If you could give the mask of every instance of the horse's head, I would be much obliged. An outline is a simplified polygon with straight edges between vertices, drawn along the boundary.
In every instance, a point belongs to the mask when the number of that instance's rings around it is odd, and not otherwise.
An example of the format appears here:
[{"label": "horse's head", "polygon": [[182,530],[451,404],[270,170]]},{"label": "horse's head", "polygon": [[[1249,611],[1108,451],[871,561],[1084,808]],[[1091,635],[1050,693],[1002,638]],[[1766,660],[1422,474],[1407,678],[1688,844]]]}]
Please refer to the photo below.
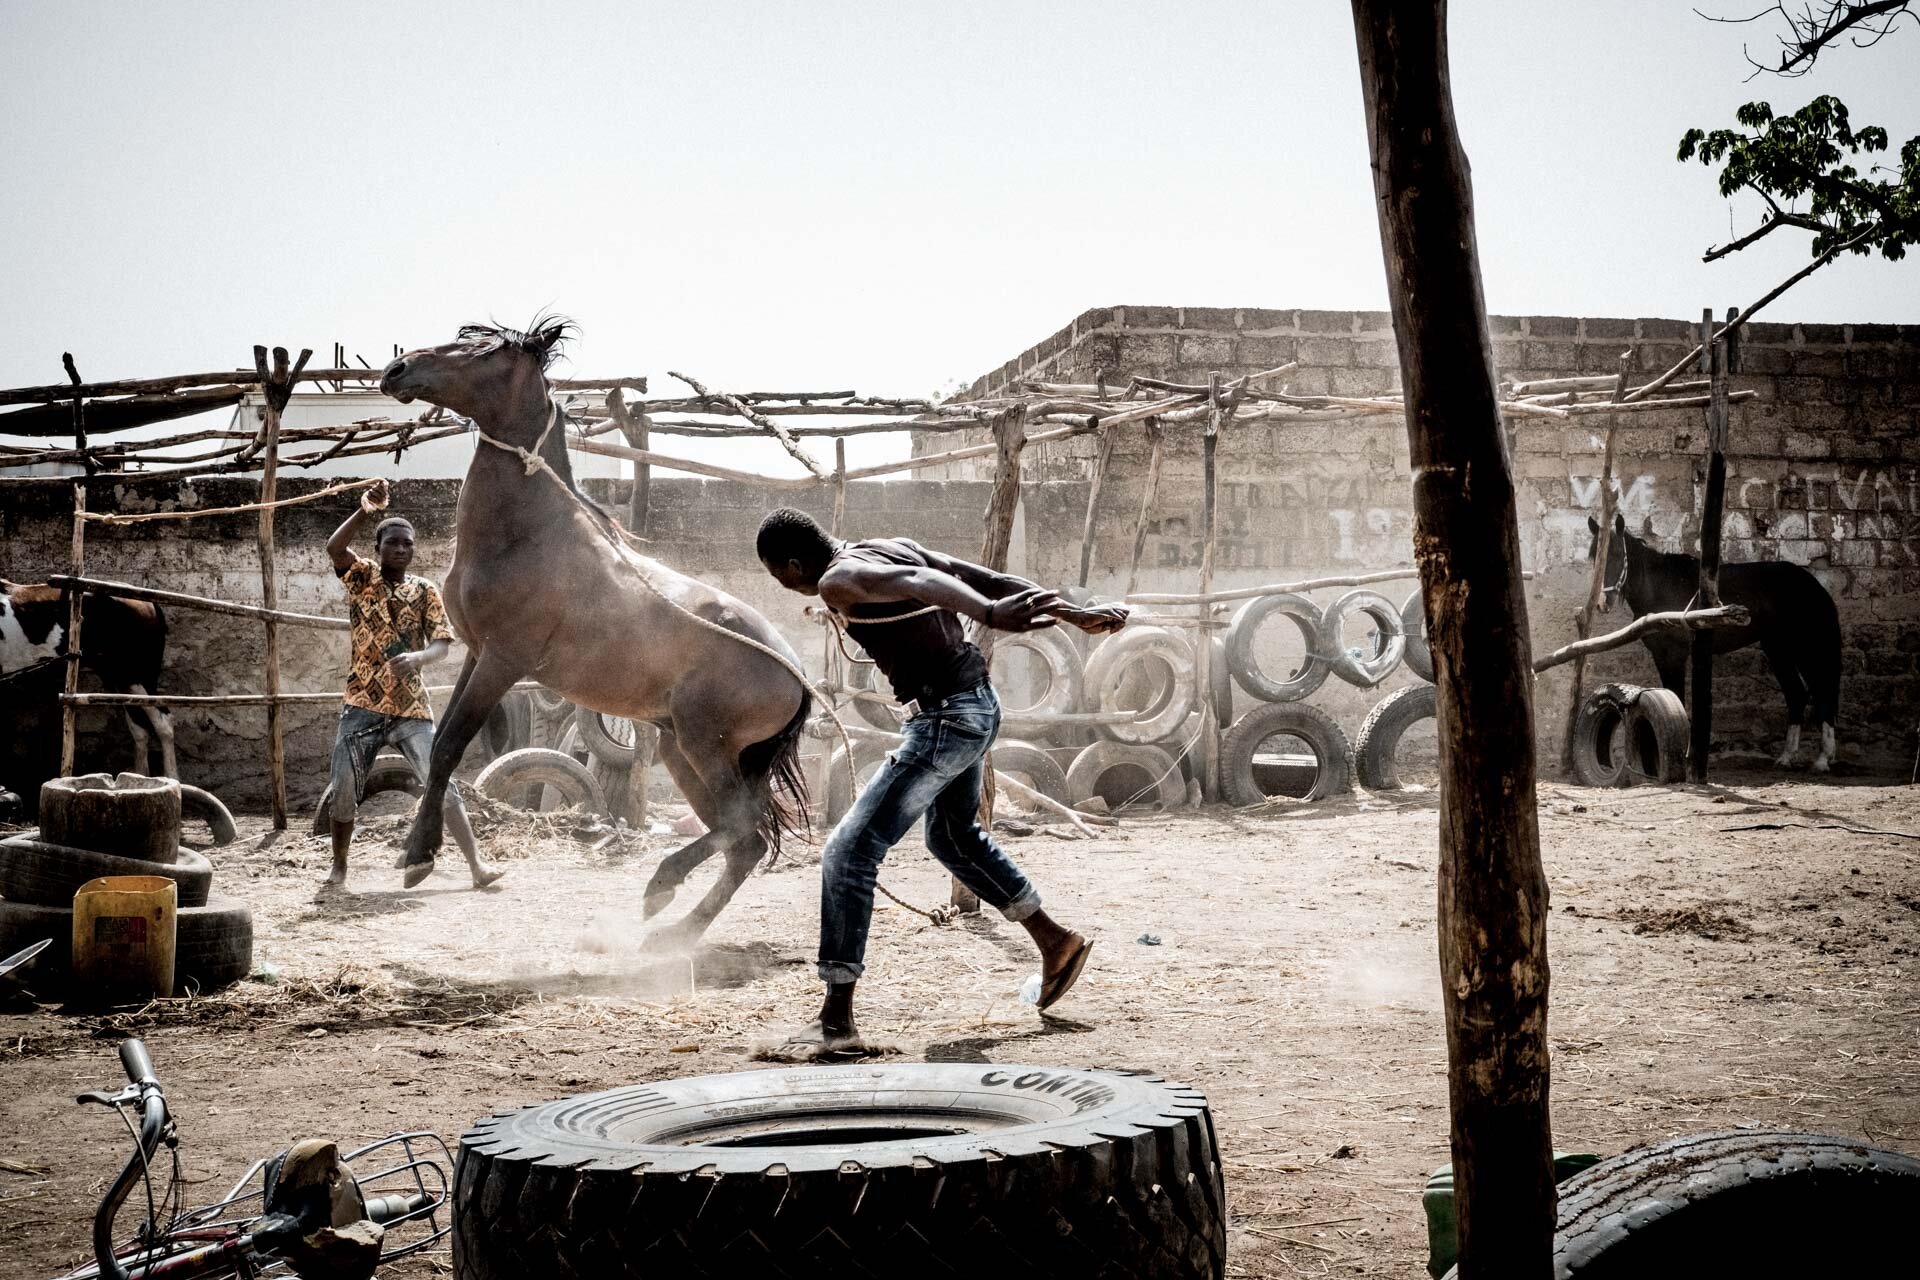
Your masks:
[{"label": "horse's head", "polygon": [[406,352],[388,365],[381,378],[381,391],[405,403],[420,398],[464,416],[497,422],[519,412],[536,412],[544,416],[548,389],[546,370],[564,342],[575,333],[575,325],[560,316],[541,315],[524,331],[488,324],[462,325],[454,342]]},{"label": "horse's head", "polygon": [[[1624,517],[1616,513],[1614,524],[1606,541],[1606,560],[1603,576],[1602,611],[1610,611],[1619,595],[1626,589],[1630,560],[1627,547],[1632,535],[1627,532]],[[1590,516],[1587,521],[1592,536],[1587,557],[1590,561],[1599,554],[1601,532],[1599,524]]]}]

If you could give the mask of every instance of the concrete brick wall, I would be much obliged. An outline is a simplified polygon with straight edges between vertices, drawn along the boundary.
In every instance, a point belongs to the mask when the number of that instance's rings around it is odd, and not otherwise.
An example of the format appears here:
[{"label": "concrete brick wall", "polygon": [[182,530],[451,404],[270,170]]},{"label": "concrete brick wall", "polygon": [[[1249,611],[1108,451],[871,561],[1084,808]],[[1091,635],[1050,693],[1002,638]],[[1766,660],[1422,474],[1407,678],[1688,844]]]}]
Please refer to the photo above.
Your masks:
[{"label": "concrete brick wall", "polygon": [[[1860,760],[1910,759],[1920,708],[1920,329],[1913,326],[1758,324],[1749,327],[1739,386],[1760,394],[1734,409],[1724,553],[1729,560],[1786,559],[1809,566],[1836,597],[1845,633],[1842,739]],[[1397,418],[1236,428],[1220,444],[1221,583],[1234,586],[1407,564],[1411,548],[1410,482],[1404,426]],[[1373,395],[1400,387],[1397,352],[1386,312],[1122,306],[1096,309],[972,384],[975,399],[1029,380],[1123,383],[1134,374],[1202,384],[1213,369],[1232,377],[1298,361],[1287,382],[1299,394]],[[1597,511],[1605,419],[1590,416],[1567,423],[1523,420],[1514,431],[1517,495],[1535,651],[1566,643],[1589,576],[1587,514]],[[1630,378],[1641,382],[1679,361],[1694,342],[1694,325],[1677,319],[1490,317],[1498,371],[1513,380],[1615,372],[1625,351]],[[1632,526],[1666,550],[1694,550],[1704,469],[1702,411],[1680,410],[1620,417],[1615,468],[1622,510]],[[1198,565],[1199,431],[1173,430],[1141,576],[1144,590],[1193,590]],[[1123,585],[1148,452],[1144,431],[1122,430],[1097,515],[1094,588],[1113,592]],[[1719,662],[1717,736],[1735,748],[1764,748],[1784,732],[1785,706],[1757,649]],[[1062,482],[1088,477],[1096,441],[1083,437],[1030,449],[1027,477]],[[1544,739],[1557,743],[1567,695],[1564,675],[1549,675],[1536,691]],[[1599,678],[1655,682],[1651,664],[1637,645],[1597,662]],[[1331,687],[1317,697],[1352,731],[1374,697]],[[986,438],[974,432],[929,434],[915,443],[923,454]],[[1078,517],[1059,543],[1057,569],[1077,568]],[[990,459],[924,474],[986,475]]]}]

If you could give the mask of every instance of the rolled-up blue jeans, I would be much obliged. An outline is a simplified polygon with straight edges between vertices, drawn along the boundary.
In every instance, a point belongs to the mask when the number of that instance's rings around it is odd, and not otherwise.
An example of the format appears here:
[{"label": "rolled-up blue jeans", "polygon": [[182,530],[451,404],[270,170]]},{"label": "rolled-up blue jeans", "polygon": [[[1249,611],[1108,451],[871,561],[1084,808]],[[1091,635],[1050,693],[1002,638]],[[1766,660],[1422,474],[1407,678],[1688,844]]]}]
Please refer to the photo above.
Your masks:
[{"label": "rolled-up blue jeans", "polygon": [[829,837],[822,856],[821,938],[817,970],[825,983],[848,983],[862,976],[878,870],[885,855],[924,814],[928,848],[965,886],[1012,921],[1024,920],[1040,908],[1041,900],[1032,883],[977,823],[987,755],[1001,720],[1000,704],[990,684],[983,682],[906,721],[901,741]]}]

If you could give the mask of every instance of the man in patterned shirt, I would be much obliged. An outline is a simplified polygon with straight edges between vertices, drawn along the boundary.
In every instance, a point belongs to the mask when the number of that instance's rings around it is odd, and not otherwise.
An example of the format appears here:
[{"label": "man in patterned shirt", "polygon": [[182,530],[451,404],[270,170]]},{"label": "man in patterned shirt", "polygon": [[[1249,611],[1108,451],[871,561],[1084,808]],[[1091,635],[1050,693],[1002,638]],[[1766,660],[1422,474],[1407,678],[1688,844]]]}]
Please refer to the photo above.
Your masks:
[{"label": "man in patterned shirt", "polygon": [[[355,816],[373,760],[383,744],[397,746],[424,784],[428,776],[433,738],[432,711],[420,670],[446,656],[453,638],[438,590],[431,581],[406,573],[415,553],[414,529],[398,515],[381,520],[373,533],[378,563],[356,555],[349,546],[364,521],[387,508],[389,489],[383,480],[363,493],[359,509],[336,530],[326,545],[332,565],[347,591],[350,607],[351,660],[328,789],[321,802],[321,815],[329,820],[334,862],[325,886],[344,885]],[[476,889],[490,885],[505,873],[482,862],[457,788],[448,786],[445,811],[446,826],[465,855]],[[404,884],[412,888],[432,873],[431,861],[407,868]]]}]

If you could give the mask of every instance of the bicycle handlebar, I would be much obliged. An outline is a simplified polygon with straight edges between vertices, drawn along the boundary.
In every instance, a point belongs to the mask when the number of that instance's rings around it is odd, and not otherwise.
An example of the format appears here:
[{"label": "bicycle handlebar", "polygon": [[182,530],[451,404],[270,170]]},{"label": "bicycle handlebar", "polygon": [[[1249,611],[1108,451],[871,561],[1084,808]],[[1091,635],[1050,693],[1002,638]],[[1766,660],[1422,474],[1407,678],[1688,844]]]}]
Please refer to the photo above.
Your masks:
[{"label": "bicycle handlebar", "polygon": [[152,1061],[143,1044],[137,1039],[122,1041],[119,1052],[122,1064],[130,1081],[138,1088],[141,1117],[137,1151],[103,1197],[94,1219],[93,1244],[99,1275],[105,1280],[132,1280],[115,1256],[113,1233],[117,1213],[134,1186],[144,1174],[151,1159],[170,1128],[170,1119],[161,1085],[154,1073]]},{"label": "bicycle handlebar", "polygon": [[128,1038],[119,1045],[119,1057],[129,1081],[135,1084],[158,1084],[151,1058],[142,1041],[136,1038]]}]

